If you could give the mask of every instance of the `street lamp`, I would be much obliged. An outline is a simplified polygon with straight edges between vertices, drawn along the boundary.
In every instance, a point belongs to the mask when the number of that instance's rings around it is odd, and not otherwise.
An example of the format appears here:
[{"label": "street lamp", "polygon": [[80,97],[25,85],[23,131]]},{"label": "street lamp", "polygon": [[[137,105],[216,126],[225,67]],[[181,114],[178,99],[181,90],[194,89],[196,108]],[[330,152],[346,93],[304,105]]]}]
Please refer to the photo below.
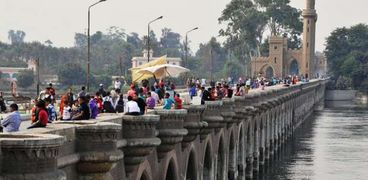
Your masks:
[{"label": "street lamp", "polygon": [[153,20],[148,23],[148,27],[147,40],[148,57],[148,63],[150,60],[150,24],[154,22],[163,18],[163,16],[161,16]]},{"label": "street lamp", "polygon": [[194,28],[186,32],[185,39],[185,67],[188,68],[188,62],[187,58],[188,54],[188,35],[190,32],[200,29],[197,27]]},{"label": "street lamp", "polygon": [[102,2],[107,1],[105,0],[101,0],[93,4],[88,7],[88,22],[87,39],[87,91],[89,91],[90,83],[90,9],[94,6]]}]

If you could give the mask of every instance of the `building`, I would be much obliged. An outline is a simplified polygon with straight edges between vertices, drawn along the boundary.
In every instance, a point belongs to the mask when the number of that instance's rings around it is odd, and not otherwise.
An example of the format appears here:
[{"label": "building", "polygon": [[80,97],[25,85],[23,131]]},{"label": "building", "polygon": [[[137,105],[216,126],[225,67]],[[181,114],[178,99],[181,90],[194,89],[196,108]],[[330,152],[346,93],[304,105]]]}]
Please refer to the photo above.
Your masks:
[{"label": "building", "polygon": [[[253,57],[251,61],[252,76],[257,76],[261,74],[266,77],[284,77],[290,75],[296,75],[303,76],[307,78],[315,78],[322,74],[326,74],[326,71],[321,71],[326,69],[326,67],[320,69],[321,64],[317,62],[318,60],[315,55],[315,38],[317,15],[315,8],[315,0],[306,0],[306,9],[304,9],[302,14],[303,18],[303,42],[302,40],[303,47],[300,49],[288,49],[287,38],[283,37],[278,37],[274,36],[270,37],[269,44],[269,57]],[[327,65],[326,61],[322,64]]]},{"label": "building", "polygon": [[[148,52],[145,48],[145,50],[143,50],[143,57],[133,57],[132,60],[132,68],[134,68],[142,65],[147,63],[148,61]],[[181,58],[171,57],[167,57],[166,59],[168,63],[168,64],[177,65],[181,65],[182,60]],[[151,61],[156,59],[160,57],[153,57],[153,52],[154,51],[150,50],[150,59]]]},{"label": "building", "polygon": [[36,60],[28,60],[27,65],[28,66],[24,68],[14,67],[0,67],[0,72],[2,72],[2,78],[3,78],[10,81],[16,81],[17,75],[20,71],[27,70],[32,70],[35,74],[36,72],[37,65]]}]

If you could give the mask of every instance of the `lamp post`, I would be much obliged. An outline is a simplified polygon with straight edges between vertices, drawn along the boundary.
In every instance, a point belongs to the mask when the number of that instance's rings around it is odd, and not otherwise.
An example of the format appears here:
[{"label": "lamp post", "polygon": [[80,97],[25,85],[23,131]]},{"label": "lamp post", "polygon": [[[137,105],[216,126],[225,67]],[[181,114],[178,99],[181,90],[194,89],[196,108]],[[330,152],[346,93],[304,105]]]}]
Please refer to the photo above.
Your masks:
[{"label": "lamp post", "polygon": [[90,85],[90,9],[94,6],[102,2],[107,1],[105,0],[101,0],[93,4],[88,7],[88,21],[87,38],[87,91],[89,91]]},{"label": "lamp post", "polygon": [[188,35],[190,32],[200,29],[197,27],[194,28],[186,32],[185,39],[185,67],[188,68],[188,58],[187,60],[188,56]]},{"label": "lamp post", "polygon": [[163,18],[163,16],[161,16],[153,20],[148,23],[148,28],[147,39],[147,43],[148,57],[148,63],[150,60],[150,24],[154,22]]}]

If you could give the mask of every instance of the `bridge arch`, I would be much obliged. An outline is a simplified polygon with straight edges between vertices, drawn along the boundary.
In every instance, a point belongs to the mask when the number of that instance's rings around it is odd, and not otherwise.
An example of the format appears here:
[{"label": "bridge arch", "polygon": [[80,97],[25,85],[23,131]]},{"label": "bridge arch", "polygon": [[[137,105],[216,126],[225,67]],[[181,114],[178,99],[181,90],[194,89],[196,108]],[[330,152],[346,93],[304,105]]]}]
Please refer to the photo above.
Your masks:
[{"label": "bridge arch", "polygon": [[234,131],[233,129],[230,133],[229,146],[228,166],[228,177],[227,179],[231,180],[235,180],[237,171],[237,156],[236,147],[236,143]]},{"label": "bridge arch", "polygon": [[185,179],[188,180],[197,180],[198,178],[198,174],[197,170],[198,168],[197,161],[197,157],[194,149],[193,147],[190,151],[187,162],[186,168],[186,172]]},{"label": "bridge arch", "polygon": [[174,158],[171,158],[169,161],[169,163],[167,165],[165,178],[163,179],[168,180],[179,180],[178,175],[178,170],[176,160],[175,162]]},{"label": "bridge arch", "polygon": [[203,165],[202,179],[205,180],[210,180],[214,179],[214,175],[212,153],[212,147],[211,142],[209,139],[205,146],[204,154]]},{"label": "bridge arch", "polygon": [[226,163],[225,165],[226,160],[225,149],[224,138],[221,134],[220,137],[218,146],[217,157],[217,167],[216,179],[219,180],[225,180],[226,178],[225,174],[226,170]]},{"label": "bridge arch", "polygon": [[239,176],[244,176],[245,172],[244,171],[245,166],[244,168],[245,159],[244,155],[245,153],[244,136],[244,132],[243,128],[244,128],[243,124],[240,124],[239,130],[238,143],[237,161],[237,167]]},{"label": "bridge arch", "polygon": [[151,167],[148,161],[147,160],[145,161],[139,166],[137,176],[137,180],[153,180],[153,176],[152,172]]}]

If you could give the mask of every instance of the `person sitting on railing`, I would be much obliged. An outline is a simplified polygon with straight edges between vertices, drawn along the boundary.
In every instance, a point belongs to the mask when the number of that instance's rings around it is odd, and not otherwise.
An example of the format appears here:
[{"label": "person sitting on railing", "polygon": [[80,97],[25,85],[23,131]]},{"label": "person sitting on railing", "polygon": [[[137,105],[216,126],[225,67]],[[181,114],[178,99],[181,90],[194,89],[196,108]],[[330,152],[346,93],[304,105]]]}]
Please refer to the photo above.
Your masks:
[{"label": "person sitting on railing", "polygon": [[147,109],[154,109],[156,105],[156,100],[152,97],[151,92],[148,92],[147,95],[146,103],[147,105]]},{"label": "person sitting on railing", "polygon": [[128,96],[128,102],[126,103],[127,109],[127,113],[126,111],[125,115],[129,115],[138,116],[140,115],[140,109],[136,101],[134,101],[132,96]]},{"label": "person sitting on railing", "polygon": [[175,102],[174,101],[171,97],[170,99],[170,95],[171,94],[167,93],[166,92],[164,100],[163,109],[170,110]]},{"label": "person sitting on railing", "polygon": [[71,120],[72,108],[70,107],[70,103],[68,101],[69,100],[64,101],[65,103],[65,104],[63,108],[63,112],[62,110],[63,113],[61,119],[62,120]]},{"label": "person sitting on railing", "polygon": [[10,107],[10,111],[11,113],[3,120],[1,120],[1,126],[3,127],[3,131],[6,132],[15,132],[19,131],[19,127],[21,123],[21,117],[18,111],[18,105],[16,104],[11,104]]},{"label": "person sitting on railing", "polygon": [[38,102],[37,100],[36,107],[37,107],[35,117],[35,122],[29,127],[27,129],[43,127],[46,127],[48,122],[48,116],[46,108],[46,104],[45,101],[41,100],[39,100]]},{"label": "person sitting on railing", "polygon": [[175,109],[182,109],[182,106],[183,102],[181,98],[180,99],[180,94],[176,93],[175,96],[174,100],[175,102]]},{"label": "person sitting on railing", "polygon": [[202,91],[201,104],[204,105],[205,103],[205,101],[212,101],[211,95],[210,90],[211,92],[211,88],[207,88],[209,89],[207,90],[206,91],[204,87],[202,87]]},{"label": "person sitting on railing", "polygon": [[78,98],[78,99],[80,106],[78,109],[76,114],[74,116],[73,114],[72,120],[89,120],[90,118],[90,109],[88,105],[88,100],[87,102],[86,96],[82,96]]}]

